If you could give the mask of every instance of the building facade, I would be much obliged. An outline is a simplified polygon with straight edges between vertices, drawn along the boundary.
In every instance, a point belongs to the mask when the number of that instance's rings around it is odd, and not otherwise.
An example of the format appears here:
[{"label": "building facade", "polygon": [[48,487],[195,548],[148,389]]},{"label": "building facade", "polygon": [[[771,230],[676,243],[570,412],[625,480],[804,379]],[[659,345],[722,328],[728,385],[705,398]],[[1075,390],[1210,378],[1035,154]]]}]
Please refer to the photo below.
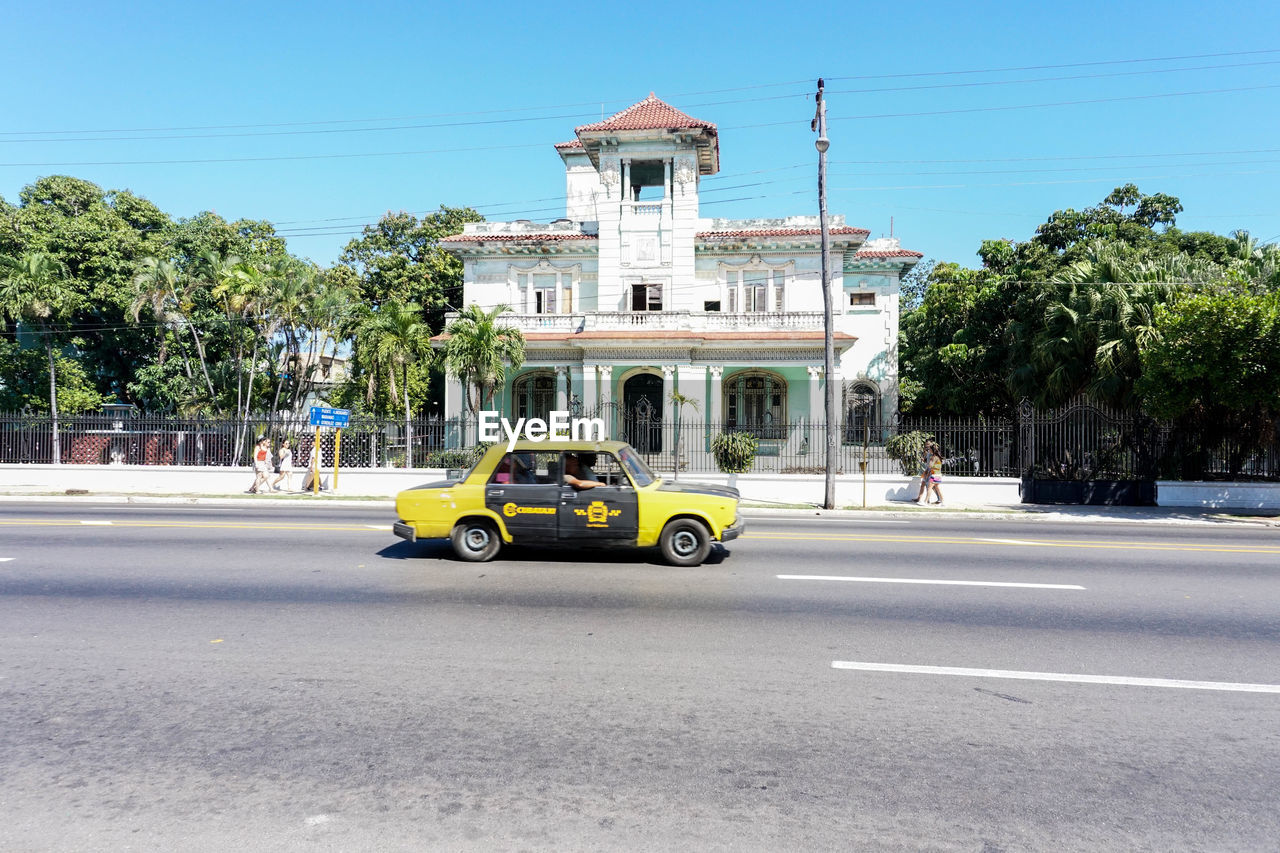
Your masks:
[{"label": "building facade", "polygon": [[[505,321],[519,328],[526,338],[526,360],[497,393],[491,406],[509,417],[543,417],[552,409],[624,415],[642,410],[654,419],[752,431],[763,441],[786,441],[795,426],[822,423],[826,381],[838,382],[846,424],[865,417],[882,423],[896,411],[899,280],[922,257],[891,239],[868,240],[868,232],[832,215],[829,226],[837,372],[825,377],[819,222],[817,216],[738,220],[699,218],[699,183],[720,169],[716,125],[686,115],[653,95],[601,122],[577,127],[575,140],[555,145],[566,172],[566,216],[544,225],[527,221],[469,223],[463,233],[440,242],[464,263],[464,302],[485,307],[510,306]],[[446,416],[464,415],[464,389],[451,377],[446,393]],[[672,391],[695,402],[676,411]]]}]

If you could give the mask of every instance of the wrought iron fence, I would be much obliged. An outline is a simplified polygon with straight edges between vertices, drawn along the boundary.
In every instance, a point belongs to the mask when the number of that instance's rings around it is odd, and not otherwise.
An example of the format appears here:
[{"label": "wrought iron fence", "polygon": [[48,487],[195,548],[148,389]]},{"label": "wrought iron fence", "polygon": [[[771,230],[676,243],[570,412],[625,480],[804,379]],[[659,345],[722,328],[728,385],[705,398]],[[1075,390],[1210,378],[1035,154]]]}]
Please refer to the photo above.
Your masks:
[{"label": "wrought iron fence", "polygon": [[[1154,421],[1140,413],[1112,410],[1082,400],[1059,409],[1041,412],[1024,403],[1015,419],[902,417],[884,425],[861,420],[840,423],[836,468],[840,474],[859,474],[864,463],[869,474],[904,475],[908,471],[886,450],[891,438],[913,432],[926,433],[942,446],[946,474],[986,477],[1032,475],[1060,479],[1127,479],[1157,477],[1172,479],[1280,479],[1280,436],[1262,444],[1231,439],[1206,447],[1197,435]],[[310,463],[317,433],[305,417],[255,416],[244,419],[198,419],[131,412],[82,414],[59,419],[60,460],[78,464],[246,466],[256,436],[269,435],[276,449],[283,438],[290,438],[297,468]],[[662,420],[655,407],[608,405],[589,415],[603,419],[607,436],[629,442],[658,472],[717,472],[710,442],[720,432],[751,431],[758,443],[753,472],[814,475],[825,470],[826,425],[807,421],[769,423],[767,429],[744,429],[741,424],[708,424],[696,414],[683,421]],[[469,466],[479,451],[475,421],[418,417],[408,421],[355,415],[342,433],[340,459],[343,468],[405,467],[453,468]],[[0,413],[0,463],[52,463],[52,422],[46,414]],[[332,467],[337,435],[331,428],[319,431],[320,465]],[[905,466],[913,474],[917,463],[908,459]]]},{"label": "wrought iron fence", "polygon": [[[136,412],[128,413],[93,413],[59,417],[58,430],[60,457],[63,463],[216,466],[246,466],[257,436],[270,436],[275,450],[286,437],[291,442],[296,466],[310,461],[317,434],[305,415],[292,417],[253,415],[246,419],[185,418]],[[336,448],[343,468],[404,467],[409,453],[413,467],[451,467],[464,458],[467,432],[461,419],[416,418],[409,421],[355,416],[343,433],[339,449],[335,430],[323,429],[319,432],[320,465],[332,466]],[[52,463],[53,423],[47,414],[15,413],[0,413],[0,463]]]}]

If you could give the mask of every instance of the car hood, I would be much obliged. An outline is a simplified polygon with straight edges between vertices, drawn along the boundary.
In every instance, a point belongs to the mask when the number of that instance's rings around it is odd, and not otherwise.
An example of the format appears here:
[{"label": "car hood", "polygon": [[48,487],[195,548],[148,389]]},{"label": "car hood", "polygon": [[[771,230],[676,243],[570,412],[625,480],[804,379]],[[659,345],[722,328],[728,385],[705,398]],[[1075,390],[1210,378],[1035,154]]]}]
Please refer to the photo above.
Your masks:
[{"label": "car hood", "polygon": [[455,486],[461,481],[455,480],[443,480],[413,487],[406,491],[429,489],[441,489],[450,488]]},{"label": "car hood", "polygon": [[732,487],[692,482],[688,483],[682,482],[672,482],[663,480],[658,487],[657,491],[702,494],[730,498],[738,501],[740,496],[739,491]]}]

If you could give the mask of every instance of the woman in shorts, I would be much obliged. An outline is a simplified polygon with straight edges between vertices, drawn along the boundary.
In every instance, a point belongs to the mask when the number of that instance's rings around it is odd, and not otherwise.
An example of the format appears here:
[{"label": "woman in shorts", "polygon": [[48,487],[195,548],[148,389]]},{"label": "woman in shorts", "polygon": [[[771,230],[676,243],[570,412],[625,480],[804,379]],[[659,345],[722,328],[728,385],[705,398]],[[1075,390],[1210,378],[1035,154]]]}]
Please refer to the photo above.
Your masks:
[{"label": "woman in shorts", "polygon": [[279,451],[279,461],[276,469],[277,475],[271,484],[271,489],[279,492],[278,484],[283,480],[286,484],[285,491],[292,492],[292,478],[293,468],[292,463],[293,455],[289,439],[284,439],[281,443]]}]

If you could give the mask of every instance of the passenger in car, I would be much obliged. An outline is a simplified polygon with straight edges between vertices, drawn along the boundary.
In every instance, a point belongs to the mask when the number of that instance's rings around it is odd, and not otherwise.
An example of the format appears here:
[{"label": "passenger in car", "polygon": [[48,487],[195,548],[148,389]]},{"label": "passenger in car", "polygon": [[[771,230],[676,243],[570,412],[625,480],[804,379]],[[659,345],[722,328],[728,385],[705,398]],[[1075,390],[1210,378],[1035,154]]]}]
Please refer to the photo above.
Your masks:
[{"label": "passenger in car", "polygon": [[574,453],[566,453],[564,459],[564,482],[577,490],[583,490],[605,485],[605,484],[592,478],[595,476],[588,470],[584,470],[578,455]]}]

